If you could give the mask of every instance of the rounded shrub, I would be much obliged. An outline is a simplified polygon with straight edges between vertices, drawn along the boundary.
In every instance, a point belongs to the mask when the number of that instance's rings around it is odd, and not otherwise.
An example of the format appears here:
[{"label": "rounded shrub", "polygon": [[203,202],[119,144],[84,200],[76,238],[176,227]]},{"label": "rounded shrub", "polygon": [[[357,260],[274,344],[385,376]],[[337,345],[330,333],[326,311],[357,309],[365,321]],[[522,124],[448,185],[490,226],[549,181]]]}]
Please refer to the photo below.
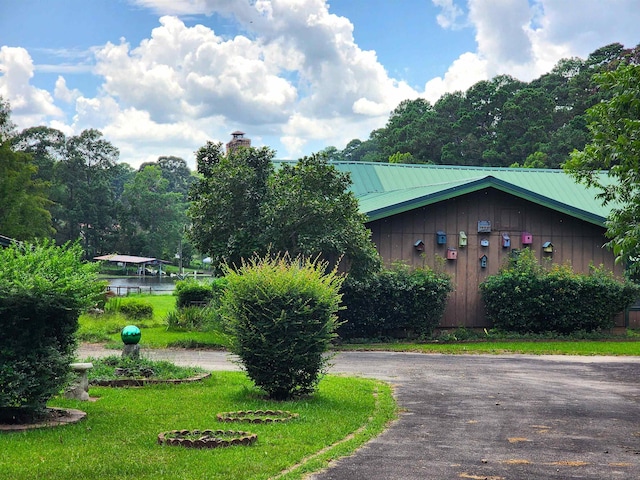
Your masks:
[{"label": "rounded shrub", "polygon": [[78,318],[82,310],[95,304],[105,288],[105,284],[96,280],[97,264],[82,263],[82,249],[76,244],[57,247],[52,242],[44,241],[33,245],[28,244],[14,245],[0,251],[0,358],[0,422],[23,421],[34,419],[44,413],[47,401],[64,387],[67,381],[76,346],[75,333],[78,327]]},{"label": "rounded shrub", "polygon": [[138,320],[153,317],[153,306],[148,302],[134,298],[125,298],[118,304],[118,311],[127,318],[134,320]]},{"label": "rounded shrub", "polygon": [[231,350],[238,356],[250,379],[272,399],[282,400],[313,392],[327,365],[326,353],[335,334],[337,316],[341,297],[339,291],[343,279],[335,270],[327,272],[327,262],[300,258],[291,259],[286,257],[258,258],[243,264],[237,271],[226,268],[227,283],[221,302],[223,318],[231,337]]},{"label": "rounded shrub", "polygon": [[207,304],[212,300],[214,293],[211,285],[207,282],[198,281],[194,279],[187,279],[176,282],[174,293],[177,296],[176,303],[177,308],[183,308],[191,306],[195,304]]}]

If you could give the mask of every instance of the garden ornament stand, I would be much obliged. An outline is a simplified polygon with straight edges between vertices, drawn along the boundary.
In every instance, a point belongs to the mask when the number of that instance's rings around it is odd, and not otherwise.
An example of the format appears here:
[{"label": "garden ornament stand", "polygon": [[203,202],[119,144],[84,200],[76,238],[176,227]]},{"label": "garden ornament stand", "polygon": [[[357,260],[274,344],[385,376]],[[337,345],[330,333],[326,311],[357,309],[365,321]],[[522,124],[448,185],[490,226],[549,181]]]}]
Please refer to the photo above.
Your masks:
[{"label": "garden ornament stand", "polygon": [[136,326],[132,325],[128,325],[122,329],[121,334],[121,338],[124,344],[122,355],[123,358],[127,357],[133,359],[139,359],[140,355],[140,349],[139,342],[141,338],[141,333],[140,329]]}]

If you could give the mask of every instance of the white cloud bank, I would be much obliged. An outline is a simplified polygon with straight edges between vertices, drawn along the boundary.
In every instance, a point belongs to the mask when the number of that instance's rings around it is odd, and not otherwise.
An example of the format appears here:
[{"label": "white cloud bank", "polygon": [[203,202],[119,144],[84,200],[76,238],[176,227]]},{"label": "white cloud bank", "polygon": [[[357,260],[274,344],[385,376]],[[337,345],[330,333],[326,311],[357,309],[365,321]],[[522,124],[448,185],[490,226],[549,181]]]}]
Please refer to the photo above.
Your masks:
[{"label": "white cloud bank", "polygon": [[[244,129],[254,141],[275,138],[286,150],[277,152],[280,158],[295,158],[332,144],[341,149],[352,138],[366,139],[372,130],[385,125],[389,114],[402,99],[423,96],[434,103],[446,91],[465,90],[478,81],[506,73],[527,81],[551,69],[560,58],[588,55],[593,49],[616,41],[632,47],[636,41],[640,15],[636,0],[582,0],[579,9],[564,0],[431,0],[440,12],[436,20],[443,29],[474,28],[477,49],[461,53],[441,78],[425,79],[424,91],[416,91],[402,80],[391,78],[373,51],[362,50],[355,42],[350,20],[330,13],[326,0],[136,0],[137,5],[155,10],[160,16],[159,23],[142,42],[132,47],[124,38],[118,44],[108,43],[95,49],[93,74],[101,81],[97,96],[89,98],[76,89],[69,89],[63,76],[56,81],[54,95],[29,84],[35,70],[31,57],[24,48],[0,48],[0,95],[11,102],[14,122],[23,127],[47,123],[68,133],[96,127],[121,150],[121,159],[135,166],[163,155],[179,155],[193,163],[193,151],[210,139],[226,141],[231,130]],[[204,25],[187,26],[180,16],[216,14],[237,22],[243,35],[225,39]],[[64,120],[55,100],[74,104],[74,117]]]}]

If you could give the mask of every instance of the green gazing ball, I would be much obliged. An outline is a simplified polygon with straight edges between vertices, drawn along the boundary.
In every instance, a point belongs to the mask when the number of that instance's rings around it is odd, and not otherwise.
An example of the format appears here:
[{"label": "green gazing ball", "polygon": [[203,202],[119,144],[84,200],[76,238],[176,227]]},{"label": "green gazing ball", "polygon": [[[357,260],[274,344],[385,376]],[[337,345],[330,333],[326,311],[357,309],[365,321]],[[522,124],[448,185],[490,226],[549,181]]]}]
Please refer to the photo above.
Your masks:
[{"label": "green gazing ball", "polygon": [[136,326],[132,325],[128,325],[122,329],[121,334],[121,338],[124,344],[136,344],[140,341],[141,337],[141,333],[140,329]]}]

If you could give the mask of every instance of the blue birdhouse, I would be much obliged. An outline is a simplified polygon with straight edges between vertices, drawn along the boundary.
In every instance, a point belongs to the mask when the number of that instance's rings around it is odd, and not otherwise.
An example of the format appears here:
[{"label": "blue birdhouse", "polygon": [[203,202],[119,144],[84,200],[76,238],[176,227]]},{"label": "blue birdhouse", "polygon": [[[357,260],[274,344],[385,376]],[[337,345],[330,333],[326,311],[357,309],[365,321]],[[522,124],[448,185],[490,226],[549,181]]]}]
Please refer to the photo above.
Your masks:
[{"label": "blue birdhouse", "polygon": [[505,248],[509,248],[511,245],[510,241],[510,237],[507,233],[503,233],[502,236],[502,247]]},{"label": "blue birdhouse", "polygon": [[447,236],[445,232],[443,231],[437,231],[436,234],[437,245],[445,245],[447,241]]},{"label": "blue birdhouse", "polygon": [[482,268],[486,268],[487,266],[487,262],[488,258],[487,255],[482,255],[484,256],[480,257],[480,267]]}]

